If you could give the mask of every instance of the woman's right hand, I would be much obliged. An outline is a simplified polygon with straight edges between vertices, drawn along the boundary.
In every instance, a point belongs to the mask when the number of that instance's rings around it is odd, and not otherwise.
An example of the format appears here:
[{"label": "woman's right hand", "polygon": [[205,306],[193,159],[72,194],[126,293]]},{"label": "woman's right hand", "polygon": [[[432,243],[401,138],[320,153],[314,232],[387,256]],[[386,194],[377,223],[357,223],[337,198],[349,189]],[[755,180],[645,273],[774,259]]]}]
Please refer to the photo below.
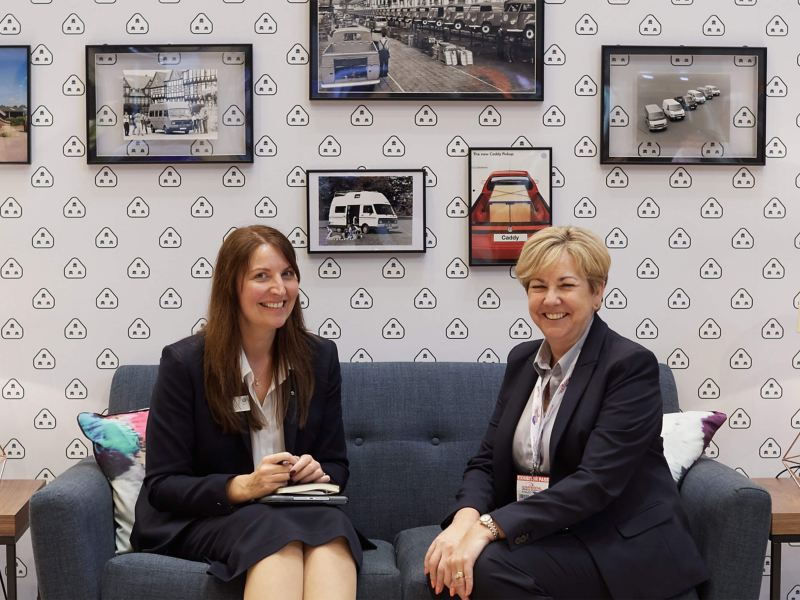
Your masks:
[{"label": "woman's right hand", "polygon": [[277,489],[287,484],[290,479],[290,471],[298,458],[287,451],[263,457],[252,473],[243,475],[239,475],[230,479],[226,487],[227,497],[232,504],[236,504],[249,501],[272,493]]},{"label": "woman's right hand", "polygon": [[431,586],[436,594],[440,593],[446,584],[452,580],[448,565],[448,559],[457,547],[468,530],[477,522],[480,515],[476,509],[466,507],[459,510],[454,517],[450,525],[435,538],[424,557],[424,574],[430,578]]}]

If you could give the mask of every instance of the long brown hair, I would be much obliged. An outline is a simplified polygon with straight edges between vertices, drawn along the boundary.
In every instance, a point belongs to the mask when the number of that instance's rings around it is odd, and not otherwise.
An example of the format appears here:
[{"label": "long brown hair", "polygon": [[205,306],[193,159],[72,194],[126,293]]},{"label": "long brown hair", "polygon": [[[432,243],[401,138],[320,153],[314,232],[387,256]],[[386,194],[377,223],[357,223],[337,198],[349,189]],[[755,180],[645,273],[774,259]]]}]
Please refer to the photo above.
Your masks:
[{"label": "long brown hair", "polygon": [[[263,244],[269,244],[280,252],[293,269],[299,282],[300,276],[294,249],[288,239],[279,231],[268,226],[254,225],[236,229],[227,236],[218,253],[212,283],[208,312],[208,322],[201,334],[205,338],[204,361],[204,382],[208,405],[215,420],[226,432],[245,431],[244,422],[232,407],[233,398],[242,394],[242,387],[240,359],[242,340],[239,324],[240,307],[239,296],[243,277],[249,266],[252,253]],[[272,380],[278,382],[279,372],[288,373],[288,378],[278,387],[275,414],[276,422],[282,422],[292,404],[296,402],[298,422],[301,427],[305,425],[314,384],[310,353],[310,335],[305,328],[300,301],[296,302],[284,326],[277,330],[271,350]],[[245,413],[247,428],[254,430],[260,430],[264,425],[251,409]]]}]

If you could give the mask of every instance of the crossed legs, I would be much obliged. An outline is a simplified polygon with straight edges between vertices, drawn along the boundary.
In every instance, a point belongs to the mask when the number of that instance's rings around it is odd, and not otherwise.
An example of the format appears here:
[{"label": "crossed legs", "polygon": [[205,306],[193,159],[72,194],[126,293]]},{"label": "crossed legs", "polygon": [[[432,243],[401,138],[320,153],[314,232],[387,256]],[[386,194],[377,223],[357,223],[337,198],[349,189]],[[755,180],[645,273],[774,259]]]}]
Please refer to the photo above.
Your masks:
[{"label": "crossed legs", "polygon": [[291,542],[275,553],[261,560],[248,570],[244,593],[244,600],[261,600],[272,598],[283,600],[354,600],[356,595],[356,567],[346,540],[340,537],[320,546],[308,546],[298,542]]}]

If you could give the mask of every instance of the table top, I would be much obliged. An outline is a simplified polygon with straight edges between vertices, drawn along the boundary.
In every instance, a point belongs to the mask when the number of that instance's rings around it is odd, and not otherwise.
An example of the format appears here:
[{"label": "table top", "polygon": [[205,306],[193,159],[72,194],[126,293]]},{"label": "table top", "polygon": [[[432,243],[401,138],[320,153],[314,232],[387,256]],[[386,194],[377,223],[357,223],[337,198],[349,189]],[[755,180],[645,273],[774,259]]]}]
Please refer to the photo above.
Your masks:
[{"label": "table top", "polygon": [[45,480],[0,480],[0,538],[12,538],[17,539],[27,530],[29,521],[29,501],[33,493],[45,485]]},{"label": "table top", "polygon": [[769,478],[754,478],[753,481],[766,489],[770,494],[772,502],[772,520],[771,535],[800,535],[800,488],[792,478],[781,479]]}]

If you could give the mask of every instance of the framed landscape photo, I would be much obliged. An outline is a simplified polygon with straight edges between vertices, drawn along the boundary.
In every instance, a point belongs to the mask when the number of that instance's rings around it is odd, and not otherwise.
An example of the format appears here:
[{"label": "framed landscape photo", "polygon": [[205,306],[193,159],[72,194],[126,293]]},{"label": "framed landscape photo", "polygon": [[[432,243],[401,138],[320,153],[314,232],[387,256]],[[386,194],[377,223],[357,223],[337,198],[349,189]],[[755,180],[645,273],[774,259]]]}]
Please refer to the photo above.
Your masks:
[{"label": "framed landscape photo", "polygon": [[86,46],[87,106],[87,159],[90,164],[125,163],[218,162],[253,162],[252,101],[252,44],[230,45]]},{"label": "framed landscape photo", "polygon": [[425,193],[424,170],[307,170],[307,188],[309,253],[358,252],[425,252]]},{"label": "framed landscape photo", "polygon": [[470,148],[469,155],[470,202],[469,221],[469,265],[515,265],[524,244],[530,236],[552,224],[552,149],[548,147],[533,148]]},{"label": "framed landscape photo", "polygon": [[0,46],[0,164],[30,164],[30,123],[29,119],[30,105],[30,46]]},{"label": "framed landscape photo", "polygon": [[758,47],[641,46],[602,46],[601,164],[641,163],[765,165],[766,86],[767,48]]},{"label": "framed landscape photo", "polygon": [[437,5],[404,6],[411,2],[310,0],[310,99],[446,101],[451,100],[543,100],[544,0],[494,0],[469,4],[461,2]]}]

